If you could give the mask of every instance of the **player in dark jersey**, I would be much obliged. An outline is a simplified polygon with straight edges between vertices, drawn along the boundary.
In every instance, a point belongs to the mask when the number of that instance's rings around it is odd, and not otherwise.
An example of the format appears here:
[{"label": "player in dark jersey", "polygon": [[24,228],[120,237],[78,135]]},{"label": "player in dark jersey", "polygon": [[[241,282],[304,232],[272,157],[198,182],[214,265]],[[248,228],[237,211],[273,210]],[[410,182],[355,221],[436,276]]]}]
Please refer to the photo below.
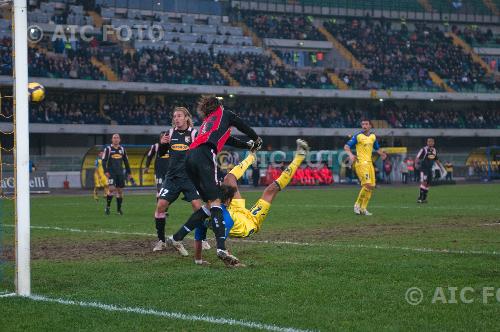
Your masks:
[{"label": "player in dark jersey", "polygon": [[[165,247],[165,228],[168,208],[183,192],[184,200],[191,202],[194,211],[201,209],[202,203],[199,195],[194,185],[186,173],[186,157],[190,144],[194,141],[197,131],[193,126],[191,115],[187,109],[183,107],[175,107],[173,114],[172,129],[164,136],[163,141],[168,146],[169,162],[162,186],[159,192],[157,206],[155,212],[155,221],[158,239],[153,251],[162,251]],[[205,242],[205,249],[209,242]]]},{"label": "player in dark jersey", "polygon": [[[107,197],[107,204],[104,212],[108,215],[110,214],[110,207],[113,197],[116,191],[117,210],[118,214],[123,215],[122,208],[121,210],[123,199],[123,189],[125,185],[125,176],[129,179],[131,179],[131,171],[127,155],[125,149],[120,145],[121,139],[119,134],[113,134],[112,139],[112,144],[106,147],[104,151],[103,161],[102,163],[104,172],[108,180],[109,191]],[[123,166],[125,166],[125,174],[124,171]]]},{"label": "player in dark jersey", "polygon": [[[186,163],[187,174],[196,187],[203,201],[207,202],[207,207],[201,208],[194,212],[183,227],[175,234],[167,239],[167,243],[175,248],[181,253],[182,244],[180,241],[193,229],[192,225],[198,224],[202,220],[210,216],[210,223],[216,238],[217,248],[217,256],[227,264],[233,265],[239,263],[238,259],[227,251],[225,246],[226,234],[223,213],[221,206],[219,180],[217,168],[216,156],[226,144],[239,148],[257,150],[262,146],[262,141],[251,127],[247,125],[234,113],[224,109],[220,99],[213,95],[206,95],[199,98],[197,111],[203,121],[195,141],[191,144]],[[233,126],[248,136],[251,140],[247,142],[242,141],[231,136],[231,130]]]},{"label": "player in dark jersey", "polygon": [[437,152],[435,148],[435,140],[432,138],[427,138],[427,145],[420,150],[417,155],[416,159],[418,168],[420,172],[420,194],[417,203],[427,203],[427,196],[429,189],[433,176],[433,167],[435,163],[439,163]]},{"label": "player in dark jersey", "polygon": [[149,171],[150,165],[154,157],[155,159],[155,179],[157,191],[157,197],[162,186],[164,178],[166,174],[168,169],[169,159],[169,132],[165,131],[160,132],[159,142],[154,144],[153,144],[148,152],[146,162],[144,173],[147,174]]}]

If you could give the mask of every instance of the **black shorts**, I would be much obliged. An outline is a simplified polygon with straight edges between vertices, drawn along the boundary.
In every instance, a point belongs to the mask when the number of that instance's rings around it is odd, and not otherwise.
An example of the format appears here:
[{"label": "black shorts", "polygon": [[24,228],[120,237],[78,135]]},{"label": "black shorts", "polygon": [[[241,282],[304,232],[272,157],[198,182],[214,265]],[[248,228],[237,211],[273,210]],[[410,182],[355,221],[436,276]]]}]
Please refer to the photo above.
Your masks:
[{"label": "black shorts", "polygon": [[186,163],[186,171],[189,177],[204,201],[212,201],[220,198],[220,182],[215,149],[205,144],[195,149],[188,152]]},{"label": "black shorts", "polygon": [[185,201],[190,202],[197,199],[201,198],[192,182],[188,179],[184,178],[165,178],[162,186],[159,192],[159,198],[166,200],[171,204],[178,198],[181,193],[183,193]]},{"label": "black shorts", "polygon": [[117,188],[124,188],[125,186],[125,178],[124,174],[116,173],[110,173],[110,177],[108,179],[108,184],[109,186],[113,186]]},{"label": "black shorts", "polygon": [[431,168],[424,168],[420,170],[420,181],[428,184],[432,184],[431,183],[433,179],[433,173]]}]

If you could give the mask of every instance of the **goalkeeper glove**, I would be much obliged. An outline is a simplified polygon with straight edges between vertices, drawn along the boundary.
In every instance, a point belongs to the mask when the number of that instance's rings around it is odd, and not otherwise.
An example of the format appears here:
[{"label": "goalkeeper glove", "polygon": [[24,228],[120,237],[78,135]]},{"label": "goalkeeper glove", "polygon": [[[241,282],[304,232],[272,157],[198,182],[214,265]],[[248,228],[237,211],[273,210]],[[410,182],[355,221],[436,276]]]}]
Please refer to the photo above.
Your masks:
[{"label": "goalkeeper glove", "polygon": [[261,149],[263,144],[263,141],[259,136],[255,142],[253,142],[253,146],[250,148],[251,152],[255,152],[260,150]]}]

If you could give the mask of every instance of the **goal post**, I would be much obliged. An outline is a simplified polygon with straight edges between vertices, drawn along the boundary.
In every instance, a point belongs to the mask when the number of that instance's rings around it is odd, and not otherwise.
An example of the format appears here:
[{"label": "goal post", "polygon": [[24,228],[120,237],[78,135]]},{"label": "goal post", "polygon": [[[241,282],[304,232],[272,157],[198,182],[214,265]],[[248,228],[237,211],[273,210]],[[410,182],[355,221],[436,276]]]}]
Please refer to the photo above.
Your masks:
[{"label": "goal post", "polygon": [[27,30],[28,26],[27,17],[27,0],[13,0],[13,21],[12,25],[14,37],[13,47],[14,67],[14,135],[15,181],[15,205],[16,227],[15,231],[16,261],[16,294],[23,296],[31,296],[30,257],[30,190],[29,167],[29,110],[28,87],[28,45]]}]

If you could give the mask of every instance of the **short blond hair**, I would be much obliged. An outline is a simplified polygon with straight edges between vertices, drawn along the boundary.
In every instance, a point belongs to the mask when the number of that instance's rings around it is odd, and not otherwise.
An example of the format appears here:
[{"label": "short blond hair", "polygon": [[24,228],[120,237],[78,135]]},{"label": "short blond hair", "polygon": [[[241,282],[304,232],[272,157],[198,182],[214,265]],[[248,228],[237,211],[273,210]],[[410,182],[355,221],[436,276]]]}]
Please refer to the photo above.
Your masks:
[{"label": "short blond hair", "polygon": [[172,127],[176,128],[175,127],[175,124],[173,118],[173,114],[176,112],[181,112],[187,117],[187,121],[188,127],[193,127],[193,122],[192,117],[189,111],[186,107],[175,107],[172,113]]}]

